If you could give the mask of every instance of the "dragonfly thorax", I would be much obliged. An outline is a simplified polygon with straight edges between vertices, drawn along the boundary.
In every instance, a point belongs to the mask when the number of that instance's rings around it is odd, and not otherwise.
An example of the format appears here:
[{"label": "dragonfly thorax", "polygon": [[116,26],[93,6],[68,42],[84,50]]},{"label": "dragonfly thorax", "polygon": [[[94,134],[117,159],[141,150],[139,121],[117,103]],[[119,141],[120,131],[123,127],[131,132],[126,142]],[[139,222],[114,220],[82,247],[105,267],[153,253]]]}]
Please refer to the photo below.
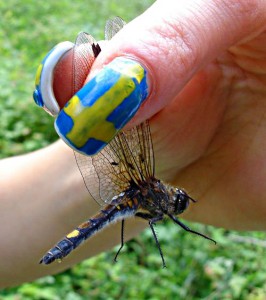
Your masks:
[{"label": "dragonfly thorax", "polygon": [[191,199],[184,190],[172,187],[155,178],[148,178],[150,179],[143,182],[139,186],[140,190],[140,198],[141,206],[146,209],[151,213],[159,214],[176,215],[181,214],[188,206]]}]

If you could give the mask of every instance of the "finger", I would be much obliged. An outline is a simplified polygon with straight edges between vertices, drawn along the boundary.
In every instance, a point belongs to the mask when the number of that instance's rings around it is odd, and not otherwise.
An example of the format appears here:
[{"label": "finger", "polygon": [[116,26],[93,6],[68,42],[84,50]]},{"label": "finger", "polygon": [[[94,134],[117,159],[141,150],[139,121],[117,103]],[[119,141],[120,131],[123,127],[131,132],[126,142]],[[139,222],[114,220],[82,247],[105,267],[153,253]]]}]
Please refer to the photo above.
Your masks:
[{"label": "finger", "polygon": [[69,51],[59,60],[59,61],[56,66],[53,73],[54,74],[53,89],[55,98],[60,108],[62,108],[73,95],[73,73],[72,75],[73,69],[73,49]]},{"label": "finger", "polygon": [[266,1],[260,1],[235,0],[219,1],[206,1],[202,0],[186,1],[158,0],[150,9],[124,27],[110,42],[109,46],[104,49],[95,62],[89,75],[88,81],[93,77],[107,64],[118,56],[124,56],[132,58],[142,64],[148,72],[149,91],[150,95],[139,114],[137,123],[155,114],[172,101],[197,71],[230,46],[250,37],[259,30],[265,29]]},{"label": "finger", "polygon": [[[234,1],[220,2],[210,1],[206,3],[201,0],[175,2],[169,1],[157,1],[149,10],[129,24],[117,34],[104,51],[98,56],[90,72],[87,84],[78,92],[75,101],[70,101],[60,112],[55,123],[57,131],[64,140],[76,149],[89,155],[94,154],[107,144],[114,136],[134,115],[149,93],[148,98],[135,121],[139,122],[152,116],[172,101],[197,71],[230,46],[253,35],[257,31],[263,29],[264,22],[265,4],[259,1]],[[106,91],[111,91],[113,95],[110,96]],[[86,101],[90,98],[90,105]],[[97,110],[94,104],[97,103]]]}]

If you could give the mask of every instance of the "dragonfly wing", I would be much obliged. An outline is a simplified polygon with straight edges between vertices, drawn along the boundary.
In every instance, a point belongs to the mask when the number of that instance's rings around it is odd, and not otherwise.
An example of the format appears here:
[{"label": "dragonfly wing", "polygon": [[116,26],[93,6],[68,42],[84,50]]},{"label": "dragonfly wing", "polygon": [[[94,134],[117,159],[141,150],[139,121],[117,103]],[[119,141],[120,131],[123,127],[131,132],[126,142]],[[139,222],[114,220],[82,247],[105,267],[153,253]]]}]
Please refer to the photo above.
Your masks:
[{"label": "dragonfly wing", "polygon": [[[136,184],[154,175],[154,163],[153,150],[149,124],[147,121],[128,131],[121,132],[99,153],[91,158],[75,152],[76,160],[86,186],[93,198],[100,204],[105,204],[110,202],[112,198],[128,188],[133,182]],[[81,33],[78,37],[76,43],[76,47],[81,50],[74,51],[77,59],[81,61],[80,65],[76,63],[75,68],[81,68],[82,72],[90,68],[94,60],[93,53],[93,47],[87,47],[87,44],[94,45],[95,41],[89,34]],[[106,39],[111,39],[126,23],[119,17],[115,18],[107,21],[105,29],[105,35]],[[81,75],[82,80],[77,78],[77,87],[83,79]],[[88,48],[87,52],[83,52],[83,48]],[[78,74],[79,69],[73,74]]]},{"label": "dragonfly wing", "polygon": [[147,120],[139,125],[127,131],[121,132],[109,143],[108,151],[114,153],[117,161],[119,164],[119,171],[123,176],[123,180],[126,180],[130,182],[135,182],[136,184],[149,178],[154,176],[154,155],[149,123]]},{"label": "dragonfly wing", "polygon": [[113,151],[109,144],[108,146],[103,149],[100,153],[92,158],[94,167],[99,179],[99,187],[100,197],[105,203],[111,201],[114,196],[118,195],[129,187],[130,183],[130,179],[127,174],[122,168],[123,166],[119,157],[116,152]]},{"label": "dragonfly wing", "polygon": [[99,179],[96,172],[95,171],[92,162],[92,157],[84,155],[74,151],[75,158],[80,172],[82,176],[83,180],[88,191],[96,202],[101,205],[102,203],[99,192]]},{"label": "dragonfly wing", "polygon": [[99,46],[94,38],[90,35],[85,32],[80,32],[76,39],[73,51],[73,94],[74,94],[81,89],[89,73],[93,63],[97,55],[99,54],[100,50]]},{"label": "dragonfly wing", "polygon": [[[85,32],[80,32],[76,39],[73,51],[73,89],[72,94],[74,95],[77,91],[81,89],[88,75],[96,57],[97,57],[101,50],[99,45],[93,37],[89,34]],[[107,21],[105,27],[105,38],[109,40],[126,24],[120,17],[116,17]]]},{"label": "dragonfly wing", "polygon": [[120,161],[115,152],[113,152],[110,148],[108,144],[101,152],[94,156],[86,156],[74,151],[77,164],[87,189],[93,198],[101,205],[105,205],[110,202],[114,196],[118,195],[129,187],[129,178],[124,176],[124,172],[122,172],[121,167]]},{"label": "dragonfly wing", "polygon": [[127,131],[123,132],[122,131],[100,152],[96,155],[91,157],[75,152],[75,155],[77,163],[85,184],[90,194],[101,206],[111,202],[112,198],[129,188],[131,184],[135,183],[137,185],[142,181],[154,176],[154,162],[153,149],[149,124],[147,121]]},{"label": "dragonfly wing", "polygon": [[117,16],[118,17],[116,17],[112,19],[107,20],[105,27],[105,39],[108,40],[112,39],[112,37],[126,25],[126,22],[121,18]]}]

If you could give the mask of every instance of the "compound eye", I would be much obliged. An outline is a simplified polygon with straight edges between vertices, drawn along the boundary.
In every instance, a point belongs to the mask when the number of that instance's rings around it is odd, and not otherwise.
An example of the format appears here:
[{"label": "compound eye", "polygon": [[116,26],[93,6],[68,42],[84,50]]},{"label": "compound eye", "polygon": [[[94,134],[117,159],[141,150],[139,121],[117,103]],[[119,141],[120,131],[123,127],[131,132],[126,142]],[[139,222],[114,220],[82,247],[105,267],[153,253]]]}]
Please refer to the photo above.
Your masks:
[{"label": "compound eye", "polygon": [[180,214],[184,212],[187,208],[189,206],[189,202],[190,198],[184,191],[180,189],[176,189],[176,203],[175,210],[176,214]]},{"label": "compound eye", "polygon": [[60,108],[56,99],[55,98],[53,88],[53,79],[54,69],[61,57],[68,51],[73,48],[74,44],[70,42],[66,41],[58,44],[48,53],[39,66],[37,70],[35,81],[35,89],[33,93],[33,97],[36,104],[41,107],[52,116],[56,116],[60,113]]}]

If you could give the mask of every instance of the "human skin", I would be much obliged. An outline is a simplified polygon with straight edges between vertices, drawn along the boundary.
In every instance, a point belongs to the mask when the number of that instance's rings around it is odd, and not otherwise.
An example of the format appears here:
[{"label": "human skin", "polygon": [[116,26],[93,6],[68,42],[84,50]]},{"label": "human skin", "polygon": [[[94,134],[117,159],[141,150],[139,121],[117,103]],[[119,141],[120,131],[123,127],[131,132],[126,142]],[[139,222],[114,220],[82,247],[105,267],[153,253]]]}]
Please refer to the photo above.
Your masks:
[{"label": "human skin", "polygon": [[[184,0],[180,1],[160,0],[142,15],[131,22],[110,41],[97,58],[87,80],[94,76],[103,66],[118,56],[128,56],[142,63],[149,71],[150,95],[129,126],[150,118],[156,161],[156,177],[183,188],[199,202],[191,205],[182,216],[190,220],[225,228],[243,230],[266,230],[266,208],[265,193],[266,163],[265,159],[266,109],[266,2],[253,0],[223,1]],[[38,265],[38,261],[49,248],[69,231],[95,213],[99,208],[89,195],[77,170],[72,151],[60,141],[51,146],[26,155],[0,161],[0,196],[1,202],[0,217],[2,225],[0,232],[0,268],[1,272],[0,287],[15,285],[48,274],[59,272],[80,261],[118,244],[120,237],[119,224],[107,228],[71,254],[63,263],[46,266]],[[62,99],[68,99],[69,74],[54,83],[60,91]],[[127,238],[134,236],[146,225],[142,222],[132,219],[134,226],[127,226]],[[62,70],[70,70],[66,60],[61,66]]]}]

